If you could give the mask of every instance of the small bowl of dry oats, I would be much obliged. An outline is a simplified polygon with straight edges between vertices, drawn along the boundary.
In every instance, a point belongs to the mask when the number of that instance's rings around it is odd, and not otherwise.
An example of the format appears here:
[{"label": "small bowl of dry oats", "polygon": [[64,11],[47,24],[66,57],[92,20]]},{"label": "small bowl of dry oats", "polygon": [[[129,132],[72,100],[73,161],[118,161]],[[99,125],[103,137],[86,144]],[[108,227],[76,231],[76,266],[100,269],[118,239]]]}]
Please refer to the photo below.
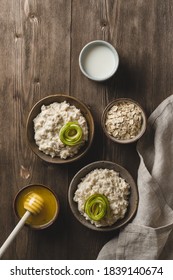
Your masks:
[{"label": "small bowl of dry oats", "polygon": [[137,141],[144,133],[146,129],[146,124],[147,122],[145,113],[141,106],[135,101],[131,99],[127,98],[120,98],[114,100],[107,105],[103,112],[101,119],[101,124],[104,132],[108,138],[115,142],[123,144],[128,144]]}]

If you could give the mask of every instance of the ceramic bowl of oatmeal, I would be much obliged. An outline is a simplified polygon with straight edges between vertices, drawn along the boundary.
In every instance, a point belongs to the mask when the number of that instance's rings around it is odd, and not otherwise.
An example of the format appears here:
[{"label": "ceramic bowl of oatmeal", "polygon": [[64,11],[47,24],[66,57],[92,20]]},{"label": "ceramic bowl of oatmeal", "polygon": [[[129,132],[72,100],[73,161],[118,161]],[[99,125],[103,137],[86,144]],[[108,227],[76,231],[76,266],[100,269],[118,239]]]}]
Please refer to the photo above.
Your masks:
[{"label": "ceramic bowl of oatmeal", "polygon": [[93,230],[100,231],[110,231],[119,229],[129,222],[134,216],[136,212],[138,204],[138,194],[137,187],[132,177],[126,169],[116,163],[108,161],[96,161],[84,167],[76,173],[70,184],[68,194],[68,199],[71,210],[75,218],[83,225]]},{"label": "ceramic bowl of oatmeal", "polygon": [[85,104],[76,98],[65,94],[57,94],[45,97],[36,103],[31,110],[28,116],[26,130],[27,139],[30,147],[35,154],[41,159],[49,163],[62,164],[74,162],[84,156],[89,149],[92,143],[94,135],[94,121],[91,112]]},{"label": "ceramic bowl of oatmeal", "polygon": [[107,137],[113,141],[119,143],[123,144],[127,144],[132,143],[138,140],[144,133],[146,129],[146,124],[147,122],[145,113],[141,106],[135,101],[131,99],[127,98],[120,98],[114,100],[107,105],[103,112],[101,119],[101,124],[104,132]]}]

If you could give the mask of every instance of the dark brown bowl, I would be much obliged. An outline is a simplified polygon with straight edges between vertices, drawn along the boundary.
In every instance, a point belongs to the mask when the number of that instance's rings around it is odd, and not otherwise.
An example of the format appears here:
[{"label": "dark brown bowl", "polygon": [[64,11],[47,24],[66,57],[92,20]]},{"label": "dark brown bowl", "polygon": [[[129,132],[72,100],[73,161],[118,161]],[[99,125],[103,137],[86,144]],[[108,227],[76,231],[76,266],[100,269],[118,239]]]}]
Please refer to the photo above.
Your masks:
[{"label": "dark brown bowl", "polygon": [[15,197],[14,202],[14,211],[18,218],[21,218],[24,214],[26,210],[24,208],[24,202],[28,196],[29,195],[33,192],[36,193],[42,197],[44,201],[44,206],[40,213],[37,215],[31,215],[27,221],[28,221],[25,225],[33,229],[39,230],[44,229],[52,225],[56,220],[59,214],[60,205],[59,202],[58,198],[54,192],[50,187],[40,184],[31,184],[24,187],[20,190],[18,192]]},{"label": "dark brown bowl", "polygon": [[[126,169],[121,166],[116,164],[117,163],[106,161],[98,161],[90,164],[86,166],[80,170],[78,172],[73,178],[70,184],[68,194],[68,199],[71,210],[77,220],[82,224],[88,228],[98,231],[109,231],[116,230],[126,225],[134,216],[136,212],[138,204],[138,192],[137,187],[132,177]],[[97,168],[104,168],[111,169],[117,172],[119,172],[120,176],[125,179],[128,184],[129,182],[130,188],[129,205],[126,213],[124,218],[115,222],[112,226],[102,227],[97,227],[94,225],[89,222],[91,221],[86,220],[84,216],[79,212],[77,205],[77,203],[73,200],[74,194],[77,189],[78,184],[80,183],[82,178],[84,177],[90,172]]]},{"label": "dark brown bowl", "polygon": [[[102,115],[101,120],[101,125],[106,136],[113,141],[122,144],[129,144],[135,142],[141,138],[144,133],[146,129],[146,125],[147,121],[146,115],[142,107],[135,101],[129,98],[118,98],[109,103],[105,108]],[[114,137],[107,132],[107,127],[106,129],[105,123],[108,111],[115,105],[123,102],[128,102],[134,104],[141,109],[142,115],[142,126],[139,132],[134,138],[125,140],[118,139]]]},{"label": "dark brown bowl", "polygon": [[[27,120],[26,131],[27,138],[29,145],[32,150],[38,157],[46,162],[50,163],[61,164],[65,164],[70,163],[76,161],[85,155],[89,149],[92,143],[94,135],[94,123],[93,118],[90,111],[85,104],[81,102],[81,101],[74,97],[63,94],[58,94],[54,95],[51,95],[44,98],[37,102],[33,107],[30,112]],[[41,151],[39,149],[35,141],[34,136],[34,127],[33,120],[41,111],[42,104],[43,105],[48,105],[54,102],[64,102],[62,101],[66,101],[71,105],[73,105],[81,111],[87,122],[89,131],[89,138],[88,140],[83,147],[81,147],[77,154],[70,158],[64,159],[57,157],[52,158],[50,155],[47,155]]]}]

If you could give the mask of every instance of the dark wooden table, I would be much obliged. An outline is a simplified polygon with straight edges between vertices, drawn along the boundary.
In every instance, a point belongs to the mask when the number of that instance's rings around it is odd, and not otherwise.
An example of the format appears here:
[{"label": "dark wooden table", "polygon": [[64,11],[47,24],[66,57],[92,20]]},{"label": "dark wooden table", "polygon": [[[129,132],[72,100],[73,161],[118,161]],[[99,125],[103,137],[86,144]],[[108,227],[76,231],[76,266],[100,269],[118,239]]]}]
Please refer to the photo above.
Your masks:
[{"label": "dark wooden table", "polygon": [[[56,223],[48,229],[41,231],[32,231],[25,226],[3,256],[3,259],[95,259],[102,246],[119,232],[100,233],[84,228],[73,216],[68,205],[67,194],[70,180],[79,169],[90,162],[103,159],[113,161],[126,167],[136,180],[139,160],[136,150],[136,144],[128,145],[119,145],[107,140],[102,131],[100,124],[101,113],[107,103],[118,97],[130,97],[139,102],[144,108],[148,117],[158,104],[173,92],[173,0],[167,0],[48,0],[0,0],[0,161],[0,244],[3,243],[18,221],[13,211],[13,201],[16,194],[23,186],[33,183],[42,183],[51,187],[58,195],[61,207],[60,215]],[[81,160],[76,163],[61,166],[57,165],[50,165],[43,162],[34,155],[28,146],[25,135],[26,119],[31,108],[40,98],[57,93],[64,93],[78,98],[90,107],[95,120],[96,132],[93,144],[88,154]],[[115,76],[106,82],[100,83],[92,81],[83,76],[79,68],[78,59],[80,51],[85,44],[96,39],[103,39],[114,45],[120,55],[120,63],[119,68]]]}]

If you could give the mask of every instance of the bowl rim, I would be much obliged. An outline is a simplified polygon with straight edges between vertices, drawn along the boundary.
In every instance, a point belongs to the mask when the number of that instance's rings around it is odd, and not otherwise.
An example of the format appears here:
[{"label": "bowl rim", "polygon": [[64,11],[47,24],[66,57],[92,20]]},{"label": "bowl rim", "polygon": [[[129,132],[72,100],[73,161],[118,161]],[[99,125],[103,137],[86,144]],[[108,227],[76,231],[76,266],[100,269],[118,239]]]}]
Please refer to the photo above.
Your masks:
[{"label": "bowl rim", "polygon": [[[106,136],[114,142],[122,144],[130,144],[135,142],[139,140],[145,132],[146,131],[147,123],[147,119],[146,114],[144,110],[140,104],[137,101],[130,98],[117,98],[108,103],[107,105],[104,109],[101,118],[101,125],[104,132]],[[140,108],[142,113],[142,117],[143,121],[142,126],[140,131],[134,138],[125,140],[121,140],[117,139],[108,133],[106,128],[105,125],[105,119],[108,111],[117,103],[121,103],[122,102],[129,102],[134,104]]]},{"label": "bowl rim", "polygon": [[[103,81],[107,80],[113,76],[116,72],[119,66],[119,56],[117,51],[113,45],[108,42],[104,40],[95,40],[88,42],[81,50],[79,56],[79,66],[82,73],[88,78],[94,81]],[[99,45],[103,45],[109,48],[112,52],[114,56],[115,58],[116,56],[117,64],[116,62],[114,68],[111,73],[103,78],[100,78],[94,77],[88,74],[85,70],[83,66],[82,60],[85,52],[90,49],[89,48],[93,45],[94,46]]]},{"label": "bowl rim", "polygon": [[13,209],[15,213],[16,217],[17,216],[20,220],[21,218],[18,213],[17,208],[17,200],[22,192],[23,191],[26,189],[28,189],[35,186],[41,187],[45,189],[45,188],[52,193],[55,198],[57,206],[57,209],[55,214],[52,220],[49,222],[41,226],[34,226],[25,223],[25,226],[31,228],[33,230],[40,230],[45,229],[49,227],[53,224],[54,224],[57,219],[59,215],[60,209],[60,205],[59,200],[56,193],[48,186],[44,185],[45,184],[35,183],[31,183],[33,184],[29,184],[25,186],[24,186],[20,189],[18,191],[15,195],[13,202]]},{"label": "bowl rim", "polygon": [[[137,185],[134,180],[129,171],[122,166],[114,162],[105,160],[99,160],[101,161],[96,161],[89,164],[80,169],[74,176],[71,181],[69,186],[68,193],[68,200],[70,208],[75,218],[84,226],[92,230],[103,232],[113,231],[123,227],[132,220],[136,213],[138,206],[139,197]],[[112,169],[120,173],[120,176],[122,173],[127,175],[121,177],[123,178],[129,183],[132,190],[130,194],[129,201],[129,207],[128,208],[124,218],[119,220],[112,225],[113,226],[101,227],[97,227],[94,225],[89,222],[91,221],[86,220],[84,216],[80,213],[77,207],[77,203],[73,201],[74,192],[77,190],[77,186],[81,181],[81,179],[87,175],[90,172],[97,168],[105,168]],[[130,203],[132,203],[132,199],[134,204],[132,206]],[[81,172],[82,174],[84,170],[84,174],[82,176]]]},{"label": "bowl rim", "polygon": [[[75,162],[77,160],[82,158],[87,152],[90,148],[92,144],[94,137],[94,131],[95,129],[94,120],[89,108],[81,101],[77,98],[66,94],[56,93],[58,94],[52,94],[42,98],[39,100],[34,104],[29,112],[26,123],[26,138],[29,145],[29,146],[34,153],[38,157],[45,162],[53,164],[67,164]],[[81,146],[81,148],[77,154],[72,157],[70,157],[66,159],[62,159],[58,157],[53,158],[49,155],[47,155],[41,151],[39,149],[36,143],[35,142],[34,137],[32,137],[32,142],[30,138],[29,128],[31,124],[32,130],[32,135],[34,135],[34,125],[32,128],[31,122],[32,124],[34,118],[41,112],[41,106],[45,104],[43,103],[46,102],[45,106],[54,102],[58,102],[58,100],[50,100],[56,98],[64,98],[64,102],[65,100],[70,103],[70,100],[80,105],[84,109],[86,113],[84,114],[81,110],[81,112],[84,116],[87,122],[89,130],[89,138],[88,140],[82,148]],[[92,129],[91,130],[85,115],[86,114],[90,120]],[[38,108],[39,106],[39,112],[34,115],[34,117],[32,117],[33,112]]]}]

